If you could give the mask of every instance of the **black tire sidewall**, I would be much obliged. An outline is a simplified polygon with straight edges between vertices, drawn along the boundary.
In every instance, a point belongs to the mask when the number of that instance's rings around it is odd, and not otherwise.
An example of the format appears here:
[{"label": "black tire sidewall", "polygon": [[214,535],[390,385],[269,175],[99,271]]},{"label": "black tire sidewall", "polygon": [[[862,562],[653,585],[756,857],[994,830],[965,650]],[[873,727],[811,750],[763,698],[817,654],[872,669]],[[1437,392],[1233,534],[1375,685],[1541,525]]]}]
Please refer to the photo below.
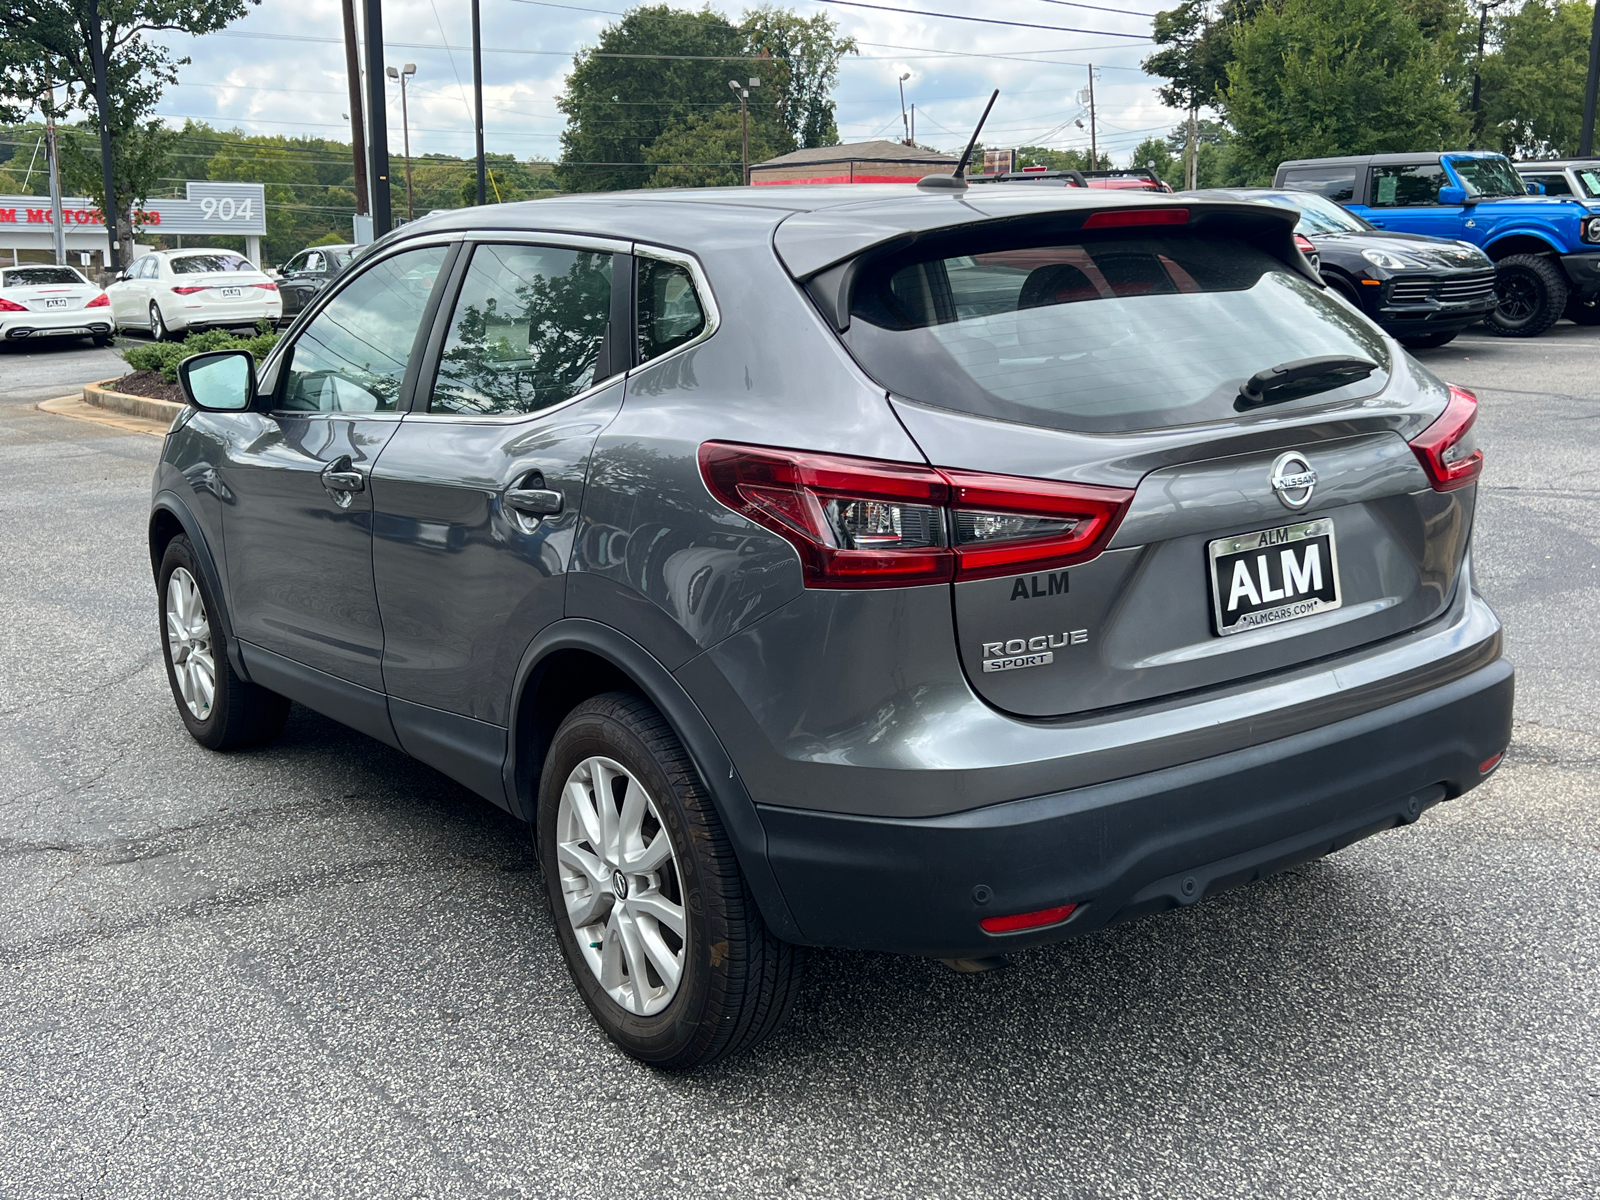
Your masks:
[{"label": "black tire sidewall", "polygon": [[[569,716],[553,739],[541,776],[537,821],[538,843],[547,906],[571,975],[591,1013],[608,1036],[630,1055],[654,1065],[670,1065],[689,1051],[702,1036],[715,982],[711,947],[727,943],[724,921],[711,900],[717,888],[709,886],[705,866],[695,849],[698,822],[662,765],[630,722],[587,701]],[[684,970],[678,993],[661,1013],[646,1017],[630,1013],[607,994],[581,954],[565,908],[555,850],[559,795],[573,769],[583,760],[599,755],[619,761],[646,787],[677,857],[686,913]]]},{"label": "black tire sidewall", "polygon": [[[180,717],[195,740],[211,748],[217,748],[227,727],[227,707],[229,702],[227,645],[213,596],[187,537],[180,535],[167,544],[158,573],[158,614],[162,652],[170,688]],[[216,670],[215,691],[211,710],[203,721],[195,717],[184,700],[178,684],[170,646],[167,624],[167,596],[170,577],[180,567],[186,569],[195,581],[205,607],[211,631],[211,647]]]},{"label": "black tire sidewall", "polygon": [[1513,324],[1502,318],[1498,308],[1485,319],[1485,326],[1498,336],[1517,337],[1533,337],[1542,334],[1558,321],[1566,308],[1567,294],[1564,281],[1555,267],[1535,256],[1516,255],[1502,261],[1496,269],[1504,278],[1516,274],[1525,277],[1537,290],[1538,301],[1533,313],[1525,319]]}]

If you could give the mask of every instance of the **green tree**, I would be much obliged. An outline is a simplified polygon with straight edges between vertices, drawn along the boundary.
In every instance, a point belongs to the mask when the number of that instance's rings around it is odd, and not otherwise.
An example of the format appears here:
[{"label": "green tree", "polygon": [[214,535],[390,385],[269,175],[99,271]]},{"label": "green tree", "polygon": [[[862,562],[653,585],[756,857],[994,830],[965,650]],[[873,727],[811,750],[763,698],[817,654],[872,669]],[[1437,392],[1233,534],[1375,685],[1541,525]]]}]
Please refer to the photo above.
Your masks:
[{"label": "green tree", "polygon": [[1509,155],[1530,157],[1575,154],[1579,146],[1593,7],[1582,0],[1529,0],[1519,9],[1497,18],[1494,24],[1498,52],[1486,57],[1482,68],[1485,139]]},{"label": "green tree", "polygon": [[[1018,149],[1016,163],[1018,170],[1027,167],[1044,167],[1051,170],[1063,170],[1067,169],[1084,170],[1096,169],[1090,164],[1088,151],[1070,150],[1057,150],[1036,146],[1023,146]],[[975,159],[981,163],[981,149],[974,151]]]},{"label": "green tree", "polygon": [[1240,166],[1250,179],[1267,183],[1279,161],[1299,157],[1445,148],[1465,135],[1466,123],[1459,108],[1460,89],[1447,79],[1448,54],[1424,38],[1415,19],[1392,0],[1283,0],[1282,7],[1265,7],[1231,36],[1233,58],[1228,67],[1229,84],[1221,96],[1222,107],[1237,136],[1233,146]]},{"label": "green tree", "polygon": [[1183,161],[1174,157],[1167,138],[1147,138],[1136,146],[1131,156],[1129,166],[1135,168],[1144,168],[1152,171],[1164,182],[1175,188],[1181,188],[1185,186]]},{"label": "green tree", "polygon": [[843,55],[858,51],[853,38],[839,38],[837,24],[824,12],[805,19],[790,10],[764,5],[746,12],[741,26],[749,53],[775,59],[770,78],[777,118],[797,146],[809,148],[839,143],[832,89],[837,85],[838,65]]},{"label": "green tree", "polygon": [[[742,147],[740,115],[736,107],[717,110],[692,118],[687,124],[668,129],[648,148],[649,160],[659,164],[647,182],[650,187],[683,187],[736,186],[742,183],[741,153]],[[750,123],[750,162],[759,162],[791,151],[796,147],[787,130],[775,120]]]},{"label": "green tree", "polygon": [[[739,29],[709,9],[691,13],[660,5],[636,8],[601,34],[597,50],[579,53],[557,105],[569,122],[562,136],[562,158],[556,172],[563,188],[570,191],[604,191],[645,186],[653,172],[644,151],[671,127],[685,125],[699,112],[728,104],[730,78],[763,77],[763,89],[752,89],[751,106],[771,108],[771,90],[755,63],[714,60],[743,58],[746,41]],[[604,55],[678,55],[674,58],[600,57]]]},{"label": "green tree", "polygon": [[[8,0],[0,9],[0,119],[17,120],[22,110],[35,105],[54,106],[55,116],[94,112],[110,128],[115,206],[104,196],[103,171],[87,169],[99,163],[100,149],[98,128],[91,139],[70,133],[62,147],[62,169],[72,184],[94,198],[120,229],[119,240],[131,243],[133,207],[149,195],[167,168],[166,155],[171,147],[170,131],[150,117],[166,85],[177,83],[177,68],[190,62],[145,36],[156,32],[211,33],[234,21],[260,0]],[[108,103],[103,115],[97,103],[92,45],[102,46]]]}]

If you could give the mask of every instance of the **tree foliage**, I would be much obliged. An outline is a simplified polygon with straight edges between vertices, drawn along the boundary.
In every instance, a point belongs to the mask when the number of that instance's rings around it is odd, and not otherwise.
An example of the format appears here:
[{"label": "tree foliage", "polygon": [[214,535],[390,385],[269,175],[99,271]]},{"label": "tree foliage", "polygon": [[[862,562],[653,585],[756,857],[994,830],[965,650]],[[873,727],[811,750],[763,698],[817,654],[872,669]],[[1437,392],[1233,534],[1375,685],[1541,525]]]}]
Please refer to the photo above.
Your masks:
[{"label": "tree foliage", "polygon": [[837,82],[839,63],[844,54],[857,52],[854,39],[839,37],[836,23],[823,12],[806,19],[789,10],[763,5],[746,13],[741,26],[749,51],[758,56],[769,55],[776,61],[772,81],[776,117],[796,146],[806,148],[838,144],[836,109],[831,93]]},{"label": "tree foliage", "polygon": [[1445,55],[1424,37],[1415,19],[1394,0],[1283,0],[1282,6],[1264,8],[1231,35],[1232,59],[1220,103],[1236,136],[1235,149],[1242,167],[1255,179],[1268,182],[1277,164],[1286,159],[1311,156],[1443,149],[1463,142],[1466,129],[1458,88],[1447,79]]},{"label": "tree foliage", "polygon": [[[651,160],[665,165],[658,166],[648,180],[650,187],[686,187],[735,186],[742,183],[742,144],[740,114],[736,108],[714,110],[694,117],[686,124],[671,127],[652,143],[647,152]],[[786,129],[774,120],[750,125],[750,162],[759,162],[793,150],[795,146]]]},{"label": "tree foliage", "polygon": [[1519,9],[1496,17],[1494,31],[1499,50],[1483,63],[1483,109],[1486,141],[1509,155],[1532,157],[1575,154],[1579,146],[1593,7],[1582,0],[1529,0]]}]

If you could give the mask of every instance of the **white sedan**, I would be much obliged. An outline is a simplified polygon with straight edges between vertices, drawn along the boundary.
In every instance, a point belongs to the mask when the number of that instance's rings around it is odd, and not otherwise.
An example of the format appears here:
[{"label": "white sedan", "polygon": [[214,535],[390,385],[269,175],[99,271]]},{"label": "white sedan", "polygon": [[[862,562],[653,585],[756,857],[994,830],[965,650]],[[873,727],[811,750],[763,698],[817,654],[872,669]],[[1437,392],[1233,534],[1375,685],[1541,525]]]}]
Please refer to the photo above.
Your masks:
[{"label": "white sedan", "polygon": [[47,265],[20,265],[0,269],[0,338],[7,340],[46,337],[90,337],[99,345],[108,345],[114,333],[112,312],[107,294],[72,267]]},{"label": "white sedan", "polygon": [[107,289],[118,329],[145,329],[158,341],[175,334],[206,328],[250,326],[261,320],[276,322],[283,312],[277,285],[243,256],[227,250],[166,250],[143,255]]}]

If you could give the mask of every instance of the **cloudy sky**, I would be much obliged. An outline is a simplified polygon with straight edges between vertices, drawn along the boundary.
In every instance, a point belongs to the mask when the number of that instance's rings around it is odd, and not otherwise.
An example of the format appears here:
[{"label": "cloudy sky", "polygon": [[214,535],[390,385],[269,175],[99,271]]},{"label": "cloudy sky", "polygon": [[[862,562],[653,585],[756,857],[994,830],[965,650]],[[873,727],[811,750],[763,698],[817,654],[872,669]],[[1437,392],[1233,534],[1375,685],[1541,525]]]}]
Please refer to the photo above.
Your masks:
[{"label": "cloudy sky", "polygon": [[[1058,148],[1088,147],[1088,108],[1077,99],[1093,62],[1100,148],[1123,162],[1140,139],[1172,128],[1180,114],[1162,107],[1137,63],[1150,52],[1150,17],[1163,0],[892,0],[854,6],[832,0],[794,0],[789,6],[806,15],[825,10],[861,48],[843,61],[836,96],[842,141],[902,136],[897,77],[907,71],[906,100],[917,105],[917,141],[947,149],[963,145],[992,87],[1002,92],[983,139],[991,145],[1041,144]],[[162,35],[177,52],[192,57],[158,111],[175,125],[190,117],[248,132],[349,138],[339,0],[265,0],[224,33],[197,38]],[[616,0],[576,0],[562,5],[529,0],[483,0],[486,148],[527,157],[558,157],[562,118],[554,106],[575,51],[592,45],[627,5]],[[409,90],[413,153],[472,154],[470,23],[468,0],[385,0],[384,16],[388,63],[416,62],[418,71]],[[886,9],[979,16],[1016,25],[986,24]],[[391,85],[391,138],[398,151],[399,92]],[[745,5],[713,1],[708,6],[737,22]]]}]

